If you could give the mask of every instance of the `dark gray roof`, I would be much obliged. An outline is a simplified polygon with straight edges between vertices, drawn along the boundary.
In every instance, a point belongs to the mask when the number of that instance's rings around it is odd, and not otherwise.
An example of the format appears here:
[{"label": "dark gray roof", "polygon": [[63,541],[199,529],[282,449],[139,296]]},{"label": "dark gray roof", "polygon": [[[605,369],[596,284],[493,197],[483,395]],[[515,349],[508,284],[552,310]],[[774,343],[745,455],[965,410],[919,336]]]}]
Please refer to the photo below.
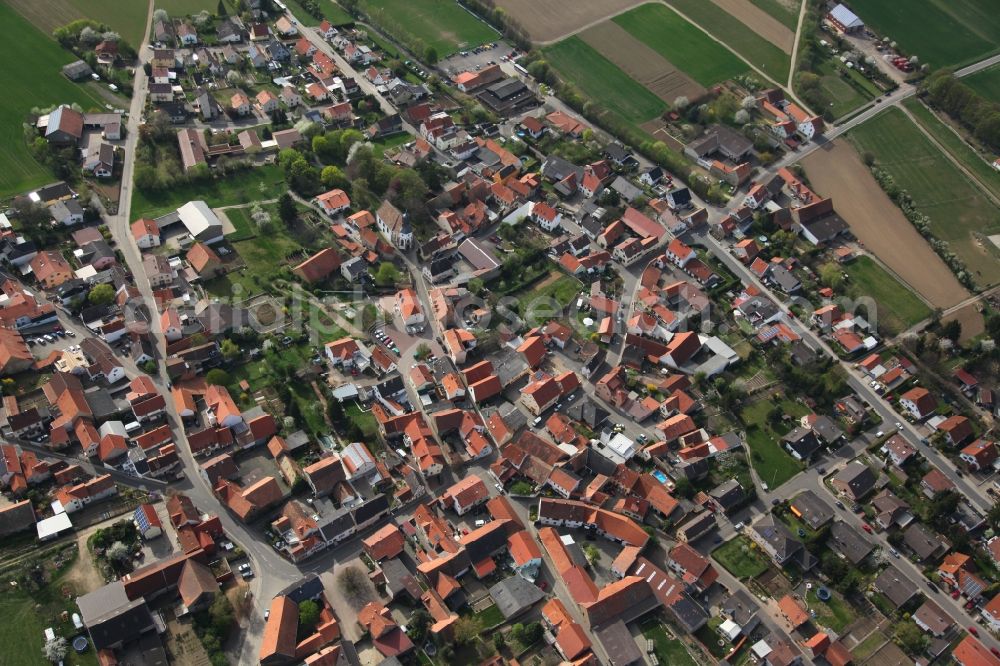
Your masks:
[{"label": "dark gray roof", "polygon": [[800,519],[813,529],[817,529],[828,522],[833,518],[834,514],[833,508],[811,490],[805,490],[792,500],[791,505],[798,513]]},{"label": "dark gray roof", "polygon": [[80,609],[82,620],[88,630],[96,650],[117,645],[138,637],[143,632],[153,628],[153,620],[144,599],[128,600],[122,581],[115,581],[87,594],[77,598],[77,604]]},{"label": "dark gray roof", "polygon": [[830,529],[827,545],[836,553],[844,557],[853,564],[858,564],[870,554],[874,546],[861,531],[839,520],[834,522]]},{"label": "dark gray roof", "polygon": [[849,487],[854,497],[859,498],[864,496],[874,488],[877,480],[871,469],[865,464],[855,461],[845,466],[833,479],[846,483]]},{"label": "dark gray roof", "polygon": [[545,593],[537,586],[517,574],[501,581],[489,588],[489,594],[506,619],[509,620],[523,613],[536,603],[545,597]]},{"label": "dark gray roof", "polygon": [[708,493],[710,497],[716,501],[724,510],[728,510],[742,502],[745,496],[744,490],[737,479],[729,479],[713,489]]},{"label": "dark gray roof", "polygon": [[610,658],[610,666],[628,666],[645,663],[637,644],[623,620],[618,620],[606,624],[601,628],[593,630],[594,636],[602,646],[605,652]]},{"label": "dark gray roof", "polygon": [[0,537],[6,536],[20,532],[29,529],[35,525],[36,520],[31,501],[26,500],[11,505],[0,511]]},{"label": "dark gray roof", "polygon": [[752,529],[766,542],[774,549],[778,558],[783,561],[792,556],[802,548],[802,543],[795,539],[792,534],[784,524],[771,515],[767,515],[752,525]]},{"label": "dark gray roof", "polygon": [[820,448],[820,444],[814,433],[809,429],[801,427],[796,427],[782,438],[782,443],[796,453],[802,460],[808,460]]},{"label": "dark gray roof", "polygon": [[288,596],[294,603],[298,604],[306,600],[318,598],[323,593],[324,589],[323,584],[319,576],[314,573],[309,573],[304,578],[297,582],[292,584],[281,591],[276,596]]},{"label": "dark gray roof", "polygon": [[380,494],[368,500],[364,503],[353,509],[354,518],[356,523],[361,524],[389,510],[389,502],[388,497],[384,494]]},{"label": "dark gray roof", "polygon": [[914,523],[905,530],[903,534],[904,543],[923,561],[942,554],[947,550],[950,545],[946,538],[920,523]]},{"label": "dark gray roof", "polygon": [[749,594],[743,590],[739,589],[728,597],[722,603],[720,611],[741,626],[749,623],[753,617],[755,617],[759,611],[759,606]]},{"label": "dark gray roof", "polygon": [[891,563],[874,581],[874,588],[887,597],[897,608],[903,606],[918,593],[918,587]]}]

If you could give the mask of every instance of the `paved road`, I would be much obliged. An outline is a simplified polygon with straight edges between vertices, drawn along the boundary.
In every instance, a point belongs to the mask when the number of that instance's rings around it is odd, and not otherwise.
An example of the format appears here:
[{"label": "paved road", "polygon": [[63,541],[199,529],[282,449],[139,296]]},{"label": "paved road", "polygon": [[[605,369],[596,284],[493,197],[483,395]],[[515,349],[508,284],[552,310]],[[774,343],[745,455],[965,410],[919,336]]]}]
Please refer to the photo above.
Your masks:
[{"label": "paved road", "polygon": [[[302,577],[299,570],[275,552],[259,532],[253,530],[233,517],[214,495],[206,482],[198,473],[198,465],[190,452],[183,426],[169,393],[165,364],[161,362],[158,374],[152,377],[167,398],[167,420],[174,433],[187,481],[175,486],[181,492],[187,494],[201,511],[219,515],[227,535],[248,554],[255,570],[261,573],[251,583],[251,591],[257,598],[256,608],[263,610],[277,591]],[[143,268],[141,254],[130,232],[130,219],[136,149],[146,101],[147,81],[143,66],[151,57],[148,41],[148,28],[154,6],[150,3],[146,37],[138,49],[140,62],[135,71],[134,92],[126,127],[125,153],[118,213],[107,218],[108,226],[132,273],[145,305],[153,315],[150,330],[161,353],[165,345],[150,284]],[[238,663],[255,663],[263,625],[262,614],[252,616],[238,647]]]}]

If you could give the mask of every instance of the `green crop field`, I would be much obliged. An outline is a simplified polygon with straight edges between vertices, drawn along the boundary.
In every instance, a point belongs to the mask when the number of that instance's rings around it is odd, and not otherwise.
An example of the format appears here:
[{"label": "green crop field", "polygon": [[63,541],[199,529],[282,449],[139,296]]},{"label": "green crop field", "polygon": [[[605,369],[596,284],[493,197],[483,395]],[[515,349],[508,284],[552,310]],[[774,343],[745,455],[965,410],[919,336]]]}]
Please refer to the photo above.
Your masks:
[{"label": "green crop field", "polygon": [[439,57],[444,58],[460,50],[496,40],[499,36],[496,30],[467,11],[453,0],[360,0],[359,5],[372,21],[391,34],[400,30],[406,31],[408,35],[399,35],[405,41],[418,40],[427,46],[432,46],[437,50]]},{"label": "green crop field", "polygon": [[861,75],[853,70],[848,70],[848,78],[842,77],[837,68],[837,61],[832,59],[821,62],[814,72],[820,76],[820,86],[826,97],[831,103],[829,107],[834,118],[839,118],[849,113],[879,95],[880,91]]},{"label": "green crop field", "polygon": [[917,55],[921,61],[936,67],[966,64],[1000,50],[1000,13],[994,0],[911,0],[907,2],[888,2],[884,0],[855,0],[849,5],[873,30],[897,42],[900,48],[909,55]]},{"label": "green crop field", "polygon": [[562,78],[578,87],[584,95],[611,109],[628,122],[637,124],[656,118],[666,110],[666,104],[660,99],[575,35],[543,50],[546,58]]},{"label": "green crop field", "polygon": [[141,42],[146,27],[148,6],[145,2],[135,1],[123,2],[119,0],[6,0],[5,4],[12,7],[46,34],[51,34],[54,29],[78,19],[91,19],[108,25],[134,47]]},{"label": "green crop field", "polygon": [[869,257],[863,256],[844,266],[844,271],[849,277],[847,288],[853,298],[871,297],[877,304],[877,318],[871,313],[860,312],[890,334],[896,334],[931,316],[932,311],[924,302],[877,263]]},{"label": "green crop field", "polygon": [[[332,25],[337,26],[353,23],[354,19],[347,11],[331,0],[316,0],[319,6],[325,19],[329,20]],[[317,26],[321,23],[321,19],[317,19],[307,12],[302,6],[299,0],[285,0],[286,4],[300,23],[308,27]]]},{"label": "green crop field", "polygon": [[792,30],[796,30],[798,22],[798,12],[788,7],[779,0],[751,0],[752,3]]},{"label": "green crop field", "polygon": [[983,185],[995,196],[1000,197],[1000,173],[957,134],[953,131],[936,115],[915,97],[905,101],[904,105],[914,116],[919,124],[932,135],[938,142],[942,144],[950,155],[976,176]]},{"label": "green crop field", "polygon": [[[165,10],[172,16],[177,17],[197,14],[204,10],[212,13],[216,12],[218,4],[217,0],[154,0],[155,8]],[[232,10],[232,3],[227,2],[228,9]]]},{"label": "green crop field", "polygon": [[966,77],[962,79],[962,82],[968,85],[985,98],[1000,104],[1000,65],[993,66]]},{"label": "green crop field", "polygon": [[732,78],[748,71],[747,65],[729,51],[719,48],[718,44],[671,9],[661,4],[646,4],[619,15],[612,20],[635,37],[660,54],[672,64],[702,85],[707,87]]},{"label": "green crop field", "polygon": [[0,68],[0,87],[4,92],[0,105],[0,196],[14,195],[55,180],[49,171],[33,159],[25,140],[23,125],[33,107],[46,107],[61,103],[75,103],[86,109],[103,108],[103,102],[89,91],[87,85],[72,83],[61,74],[61,67],[75,59],[72,54],[60,48],[58,44],[5,4],[0,4],[0,39],[6,44],[8,63],[19,63]]},{"label": "green crop field", "polygon": [[[669,0],[669,4],[677,9],[694,22],[741,55],[754,66],[781,83],[786,80],[791,64],[790,55],[758,35],[733,15],[729,14],[713,3],[702,0]],[[714,59],[722,56],[717,46],[715,51],[707,56]]]},{"label": "green crop field", "polygon": [[899,109],[890,109],[851,131],[849,136],[863,152],[870,152],[879,164],[892,175],[897,185],[908,192],[919,210],[930,218],[932,235],[949,243],[950,248],[965,264],[979,285],[993,284],[1000,281],[1000,264],[984,236],[1000,233],[1000,211],[969,182]]}]

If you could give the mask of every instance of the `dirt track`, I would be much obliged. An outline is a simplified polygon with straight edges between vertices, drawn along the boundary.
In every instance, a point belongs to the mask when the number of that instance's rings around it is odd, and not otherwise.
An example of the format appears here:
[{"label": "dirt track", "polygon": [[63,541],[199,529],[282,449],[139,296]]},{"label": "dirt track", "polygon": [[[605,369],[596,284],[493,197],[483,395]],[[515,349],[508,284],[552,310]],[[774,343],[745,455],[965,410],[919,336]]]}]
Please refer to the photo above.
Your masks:
[{"label": "dirt track", "polygon": [[595,26],[584,30],[578,36],[629,75],[667,103],[671,103],[679,96],[684,96],[691,100],[700,99],[707,90],[675,67],[658,53],[634,37],[622,27],[612,21],[605,21]]},{"label": "dirt track", "polygon": [[645,0],[498,0],[497,4],[527,29],[533,41],[541,43],[547,43],[555,41],[603,18],[616,15],[635,6],[642,4]]},{"label": "dirt track", "polygon": [[877,256],[899,276],[935,306],[946,308],[966,299],[970,294],[958,281],[947,266],[937,255],[881,189],[850,144],[838,139],[832,145],[813,152],[803,160],[808,179],[819,195],[832,197],[837,211],[849,224],[852,232],[866,248]]},{"label": "dirt track", "polygon": [[710,0],[716,5],[736,18],[758,35],[781,49],[786,53],[791,54],[794,44],[795,35],[793,31],[773,17],[747,0]]}]

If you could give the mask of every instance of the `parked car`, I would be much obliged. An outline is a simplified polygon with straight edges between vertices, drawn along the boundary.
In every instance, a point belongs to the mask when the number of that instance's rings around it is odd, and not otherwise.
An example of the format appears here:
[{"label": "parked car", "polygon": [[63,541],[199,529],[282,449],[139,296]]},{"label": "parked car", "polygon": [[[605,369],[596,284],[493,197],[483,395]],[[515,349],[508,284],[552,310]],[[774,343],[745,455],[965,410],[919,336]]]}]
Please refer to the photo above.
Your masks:
[{"label": "parked car", "polygon": [[872,528],[867,522],[863,522],[862,525],[862,529],[868,533],[870,534],[874,532]]},{"label": "parked car", "polygon": [[973,635],[974,636],[978,637],[979,635],[978,629],[974,626],[970,625],[968,628],[969,633]]}]

